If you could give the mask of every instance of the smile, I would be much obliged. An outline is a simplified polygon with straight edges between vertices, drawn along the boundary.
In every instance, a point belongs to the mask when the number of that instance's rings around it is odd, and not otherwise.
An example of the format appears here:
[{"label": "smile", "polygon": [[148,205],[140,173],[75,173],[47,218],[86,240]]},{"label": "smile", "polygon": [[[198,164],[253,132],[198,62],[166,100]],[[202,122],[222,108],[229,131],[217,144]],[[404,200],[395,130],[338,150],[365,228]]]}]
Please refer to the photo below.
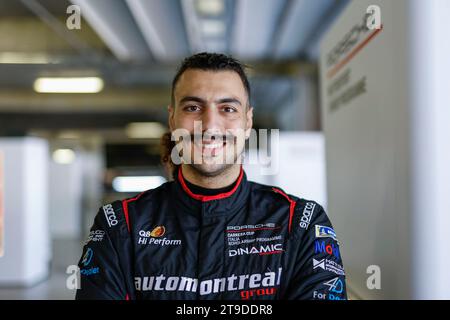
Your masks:
[{"label": "smile", "polygon": [[203,140],[198,143],[195,143],[195,146],[200,149],[202,153],[206,154],[217,155],[217,153],[223,150],[226,144],[226,141],[222,142],[218,142],[212,141],[211,140],[207,141]]}]

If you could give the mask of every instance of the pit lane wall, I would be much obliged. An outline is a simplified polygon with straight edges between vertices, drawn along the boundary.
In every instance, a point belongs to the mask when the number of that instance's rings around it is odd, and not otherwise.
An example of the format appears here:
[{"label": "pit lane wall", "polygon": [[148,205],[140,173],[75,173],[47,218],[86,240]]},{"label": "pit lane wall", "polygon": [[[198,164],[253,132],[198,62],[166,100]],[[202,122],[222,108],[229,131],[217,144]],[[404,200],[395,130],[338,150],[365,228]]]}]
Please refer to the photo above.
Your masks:
[{"label": "pit lane wall", "polygon": [[[450,221],[450,101],[448,76],[450,72],[450,0],[355,0],[350,3],[322,41],[320,62],[321,108],[325,138],[328,206],[328,212],[339,234],[349,290],[356,297],[364,299],[450,299],[450,254],[447,231]],[[381,28],[377,28],[376,9],[369,10],[370,19],[365,13],[371,4],[380,7]],[[378,266],[380,271],[378,283],[377,272],[366,272],[369,266]]]}]

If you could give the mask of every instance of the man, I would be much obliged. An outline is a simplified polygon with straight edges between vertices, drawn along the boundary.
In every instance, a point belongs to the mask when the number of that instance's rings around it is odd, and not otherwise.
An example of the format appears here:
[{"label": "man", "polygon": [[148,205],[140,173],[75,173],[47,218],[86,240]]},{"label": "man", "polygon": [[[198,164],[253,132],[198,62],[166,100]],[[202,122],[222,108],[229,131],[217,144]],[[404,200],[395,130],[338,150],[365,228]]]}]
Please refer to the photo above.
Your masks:
[{"label": "man", "polygon": [[182,165],[173,165],[175,179],[155,189],[146,191],[134,197],[103,206],[96,217],[79,263],[81,271],[81,287],[77,292],[76,299],[236,299],[240,300],[265,299],[346,299],[345,277],[336,236],[322,207],[317,203],[286,194],[279,188],[259,184],[248,181],[240,163],[245,141],[249,136],[252,125],[253,109],[250,105],[250,87],[242,65],[232,58],[221,54],[200,53],[185,59],[172,83],[172,101],[169,107],[169,124],[172,136],[177,136],[177,149],[167,151],[173,161],[178,154]]}]

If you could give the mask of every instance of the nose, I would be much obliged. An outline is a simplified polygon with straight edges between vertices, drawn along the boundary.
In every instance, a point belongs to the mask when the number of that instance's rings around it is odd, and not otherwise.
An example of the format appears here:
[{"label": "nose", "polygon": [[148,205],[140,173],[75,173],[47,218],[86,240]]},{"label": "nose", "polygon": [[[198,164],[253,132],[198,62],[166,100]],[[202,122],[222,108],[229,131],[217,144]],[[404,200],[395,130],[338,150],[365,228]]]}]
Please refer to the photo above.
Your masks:
[{"label": "nose", "polygon": [[204,131],[208,130],[211,133],[219,133],[223,132],[222,129],[222,123],[219,112],[215,106],[208,106],[203,113],[202,118],[202,126]]}]

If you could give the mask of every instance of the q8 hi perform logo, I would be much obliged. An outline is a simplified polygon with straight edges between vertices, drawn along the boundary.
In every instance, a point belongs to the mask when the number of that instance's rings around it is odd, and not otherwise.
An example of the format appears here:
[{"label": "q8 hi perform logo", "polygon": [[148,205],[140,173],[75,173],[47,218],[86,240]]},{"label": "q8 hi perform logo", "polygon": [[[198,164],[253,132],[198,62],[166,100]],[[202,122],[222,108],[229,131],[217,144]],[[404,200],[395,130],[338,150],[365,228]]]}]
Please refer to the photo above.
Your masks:
[{"label": "q8 hi perform logo", "polygon": [[165,237],[161,239],[160,238],[166,233],[166,229],[164,226],[160,225],[161,226],[157,226],[151,231],[140,230],[139,233],[138,245],[148,245],[171,246],[178,246],[182,244],[181,240],[174,240],[168,239]]}]

